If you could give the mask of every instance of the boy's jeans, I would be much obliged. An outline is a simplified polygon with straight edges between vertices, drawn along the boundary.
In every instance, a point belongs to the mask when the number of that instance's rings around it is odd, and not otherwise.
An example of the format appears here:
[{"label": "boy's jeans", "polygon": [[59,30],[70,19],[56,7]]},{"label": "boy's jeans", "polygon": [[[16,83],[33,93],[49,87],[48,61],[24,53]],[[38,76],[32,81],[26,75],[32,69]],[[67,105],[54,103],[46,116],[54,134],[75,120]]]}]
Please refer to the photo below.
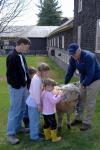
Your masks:
[{"label": "boy's jeans", "polygon": [[29,121],[30,135],[30,139],[32,140],[36,140],[40,138],[39,136],[40,130],[40,112],[38,112],[37,108],[29,106],[28,105],[28,109]]},{"label": "boy's jeans", "polygon": [[10,108],[8,116],[8,123],[7,134],[10,135],[15,135],[17,130],[21,128],[22,127],[22,123],[23,113],[25,110],[25,106],[27,95],[27,88],[25,87],[21,87],[20,89],[16,89],[9,85],[10,99]]}]

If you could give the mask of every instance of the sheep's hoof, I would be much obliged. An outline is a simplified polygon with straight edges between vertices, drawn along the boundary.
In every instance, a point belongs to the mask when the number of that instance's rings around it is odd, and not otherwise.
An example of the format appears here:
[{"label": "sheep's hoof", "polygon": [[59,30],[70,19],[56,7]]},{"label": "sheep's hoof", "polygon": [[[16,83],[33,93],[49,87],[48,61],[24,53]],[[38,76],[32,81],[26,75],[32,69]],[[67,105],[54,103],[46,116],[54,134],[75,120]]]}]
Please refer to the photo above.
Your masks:
[{"label": "sheep's hoof", "polygon": [[62,131],[62,127],[58,127],[57,130],[59,133]]},{"label": "sheep's hoof", "polygon": [[69,124],[67,124],[67,128],[70,130],[71,129],[71,125]]}]

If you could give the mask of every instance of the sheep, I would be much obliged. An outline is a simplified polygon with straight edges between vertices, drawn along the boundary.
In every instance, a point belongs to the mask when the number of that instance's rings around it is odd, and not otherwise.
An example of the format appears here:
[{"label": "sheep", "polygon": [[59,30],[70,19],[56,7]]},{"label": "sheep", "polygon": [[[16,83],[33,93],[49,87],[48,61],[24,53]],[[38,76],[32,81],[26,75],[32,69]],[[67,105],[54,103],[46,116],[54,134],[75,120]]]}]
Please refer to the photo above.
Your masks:
[{"label": "sheep", "polygon": [[70,83],[66,85],[62,85],[56,86],[54,90],[57,91],[63,92],[64,96],[64,99],[58,103],[57,104],[56,106],[58,119],[58,130],[61,130],[61,126],[62,122],[63,113],[66,113],[67,115],[67,126],[70,130],[71,129],[70,116],[71,113],[75,111],[80,98],[80,96],[79,83]]}]

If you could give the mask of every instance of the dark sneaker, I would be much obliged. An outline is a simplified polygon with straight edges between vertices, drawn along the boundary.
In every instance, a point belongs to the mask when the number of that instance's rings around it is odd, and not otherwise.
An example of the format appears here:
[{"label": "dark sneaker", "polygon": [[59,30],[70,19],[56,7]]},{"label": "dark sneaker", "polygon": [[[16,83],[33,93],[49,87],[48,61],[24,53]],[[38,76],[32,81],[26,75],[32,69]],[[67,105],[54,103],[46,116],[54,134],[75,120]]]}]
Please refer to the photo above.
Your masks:
[{"label": "dark sneaker", "polygon": [[41,137],[37,139],[31,139],[31,141],[36,142],[40,142],[44,140],[45,139]]},{"label": "dark sneaker", "polygon": [[60,133],[62,131],[62,127],[57,127],[57,131]]},{"label": "dark sneaker", "polygon": [[19,143],[19,139],[14,135],[8,135],[7,137],[7,141],[14,145]]},{"label": "dark sneaker", "polygon": [[82,121],[80,120],[74,120],[71,124],[71,126],[74,126],[82,124]]},{"label": "dark sneaker", "polygon": [[70,130],[71,129],[71,125],[69,124],[67,124],[67,128]]},{"label": "dark sneaker", "polygon": [[16,133],[18,134],[21,133],[19,134],[24,134],[25,133],[25,129],[26,128],[22,127],[18,129],[17,128]]},{"label": "dark sneaker", "polygon": [[91,129],[91,125],[89,124],[82,123],[82,125],[80,129],[81,131],[85,131],[89,129]]},{"label": "dark sneaker", "polygon": [[39,137],[42,138],[44,138],[44,134],[43,133],[39,133]]}]

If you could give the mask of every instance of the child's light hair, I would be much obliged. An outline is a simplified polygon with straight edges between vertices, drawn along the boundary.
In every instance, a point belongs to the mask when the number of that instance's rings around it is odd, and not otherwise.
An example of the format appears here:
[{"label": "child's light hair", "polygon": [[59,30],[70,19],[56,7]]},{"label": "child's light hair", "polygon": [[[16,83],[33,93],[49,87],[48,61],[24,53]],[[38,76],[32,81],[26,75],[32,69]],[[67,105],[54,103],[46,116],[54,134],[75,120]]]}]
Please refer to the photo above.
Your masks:
[{"label": "child's light hair", "polygon": [[42,72],[40,71],[47,71],[51,69],[49,68],[48,64],[44,63],[39,63],[41,64],[37,67],[38,71]]},{"label": "child's light hair", "polygon": [[52,80],[54,79],[48,78],[43,81],[44,87],[49,86],[56,86],[56,81]]}]

